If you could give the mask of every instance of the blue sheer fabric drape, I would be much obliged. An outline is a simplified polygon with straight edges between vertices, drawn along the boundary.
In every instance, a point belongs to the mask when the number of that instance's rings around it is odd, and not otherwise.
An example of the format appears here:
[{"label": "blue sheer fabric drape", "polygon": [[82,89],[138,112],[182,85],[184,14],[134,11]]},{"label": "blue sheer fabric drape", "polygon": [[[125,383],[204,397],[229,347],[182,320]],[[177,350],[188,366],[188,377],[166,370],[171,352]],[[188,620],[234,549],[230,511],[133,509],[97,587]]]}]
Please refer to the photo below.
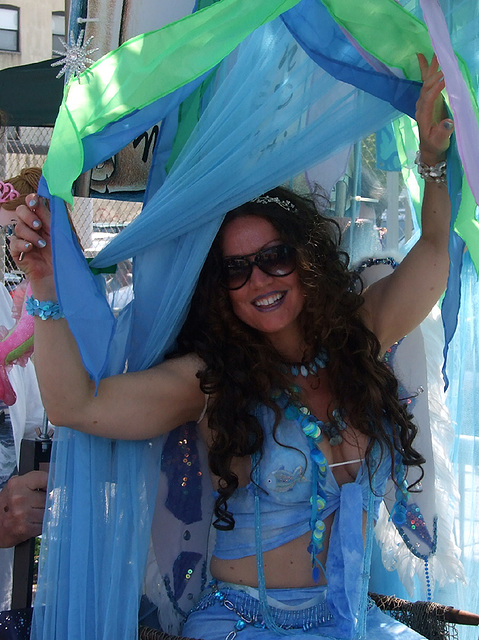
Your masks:
[{"label": "blue sheer fabric drape", "polygon": [[42,543],[41,576],[36,595],[32,638],[65,638],[74,639],[109,638],[113,627],[117,638],[135,638],[137,633],[139,600],[143,576],[143,569],[148,547],[148,533],[154,505],[156,487],[148,488],[149,479],[157,476],[160,460],[160,447],[141,442],[134,444],[98,439],[65,429],[60,429],[53,452],[52,461],[54,472],[51,484],[53,495],[50,500],[50,511]]},{"label": "blue sheer fabric drape", "polygon": [[[479,408],[478,378],[479,354],[479,325],[478,321],[479,295],[477,274],[466,247],[460,237],[456,236],[451,239],[450,249],[453,257],[453,269],[448,296],[451,306],[459,309],[457,317],[448,310],[446,328],[447,338],[453,337],[448,347],[446,373],[449,387],[446,396],[447,403],[455,429],[455,444],[451,454],[459,495],[455,525],[457,543],[461,548],[467,583],[455,582],[438,591],[436,595],[439,601],[479,613],[479,594],[476,587],[479,579],[479,529],[478,525],[479,511],[479,445],[477,419]],[[477,54],[478,36],[479,4],[472,2],[452,2],[448,0],[439,0],[448,25],[454,48],[467,63],[477,96],[479,72]],[[477,627],[460,627],[460,638],[466,640],[477,640]],[[415,2],[405,3],[406,8],[411,9],[422,15]]]},{"label": "blue sheer fabric drape", "polygon": [[[53,201],[54,260],[60,300],[82,352],[83,360],[93,378],[123,371],[127,362],[130,370],[144,369],[158,362],[172,345],[183,320],[202,264],[224,214],[233,207],[285,181],[388,122],[399,113],[387,102],[333,79],[300,48],[291,33],[301,25],[285,24],[279,19],[255,32],[221,64],[198,125],[160,188],[165,173],[159,161],[157,167],[162,179],[150,181],[149,201],[140,215],[95,259],[95,266],[105,266],[133,256],[135,300],[115,320],[94,279],[87,269],[73,239],[61,202]],[[115,442],[62,429],[55,444],[51,481],[52,498],[41,557],[41,576],[37,594],[33,636],[34,640],[134,638],[153,508],[159,473],[161,442]],[[86,156],[90,167],[116,151],[119,131],[129,128],[130,122],[86,143]],[[397,89],[386,72],[382,78],[374,69],[374,77]],[[160,110],[157,115],[148,110],[149,123],[167,115]],[[409,102],[417,86],[406,86]],[[134,113],[134,129],[141,127],[139,115]],[[130,434],[135,435],[135,419]]]},{"label": "blue sheer fabric drape", "polygon": [[[458,317],[458,326],[449,348],[447,369],[449,384],[447,395],[447,402],[454,424],[456,437],[454,449],[451,453],[460,496],[455,525],[456,537],[463,554],[462,558],[468,582],[467,584],[455,583],[440,591],[438,596],[446,603],[455,602],[469,611],[479,612],[479,592],[476,586],[479,580],[479,443],[477,424],[479,409],[478,378],[479,356],[479,293],[477,273],[469,255],[466,250],[463,261],[461,291],[461,305]],[[468,628],[464,627],[460,632],[460,637],[468,640],[477,639],[477,627]]]},{"label": "blue sheer fabric drape", "polygon": [[[125,257],[134,256],[134,300],[115,323],[90,274],[85,271],[78,253],[74,252],[65,217],[56,209],[54,251],[60,300],[82,349],[83,361],[96,378],[106,363],[106,373],[118,373],[127,361],[130,369],[146,368],[159,360],[171,345],[183,319],[200,268],[225,211],[288,179],[391,119],[397,113],[391,105],[332,79],[301,51],[280,19],[253,34],[224,64],[217,74],[215,94],[161,189],[154,194],[138,218],[95,260],[97,266],[114,263]],[[52,514],[57,514],[60,496],[68,507],[46,523],[48,543],[42,552],[42,575],[38,592],[33,637],[37,639],[135,637],[136,616],[148,541],[152,502],[158,478],[159,443],[111,442],[65,430],[55,446]],[[78,286],[83,294],[78,301]]]},{"label": "blue sheer fabric drape", "polygon": [[414,117],[416,103],[419,93],[420,83],[410,82],[390,73],[387,67],[374,58],[374,67],[348,40],[345,34],[333,19],[323,3],[316,0],[304,0],[281,16],[297,41],[314,61],[338,80],[349,83],[389,102],[402,112]]},{"label": "blue sheer fabric drape", "polygon": [[[456,441],[452,457],[460,495],[459,509],[456,521],[457,541],[463,552],[463,560],[468,581],[468,585],[452,584],[448,592],[454,600],[472,611],[479,612],[479,593],[476,587],[479,577],[479,436],[477,416],[479,412],[478,374],[479,360],[479,325],[478,318],[479,300],[478,277],[470,255],[464,250],[460,296],[461,302],[456,333],[450,344],[448,357],[447,372],[450,385],[447,396],[447,401],[454,423],[456,434]],[[468,64],[477,94],[479,86],[479,73],[477,51],[479,8],[478,3],[461,3],[457,6],[443,0],[442,4],[454,46]],[[477,628],[461,629],[461,637],[468,640],[477,639]]]}]

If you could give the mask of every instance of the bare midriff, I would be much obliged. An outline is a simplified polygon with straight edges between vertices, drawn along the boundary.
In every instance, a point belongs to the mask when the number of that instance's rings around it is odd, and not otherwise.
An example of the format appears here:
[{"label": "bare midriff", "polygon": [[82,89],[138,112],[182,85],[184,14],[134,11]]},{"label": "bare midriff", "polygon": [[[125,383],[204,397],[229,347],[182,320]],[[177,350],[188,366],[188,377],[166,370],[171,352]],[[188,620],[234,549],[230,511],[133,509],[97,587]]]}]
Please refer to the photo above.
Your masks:
[{"label": "bare midriff", "polygon": [[[266,587],[272,589],[309,587],[327,583],[324,573],[321,572],[319,583],[313,582],[312,573],[311,557],[307,550],[310,543],[311,531],[279,547],[263,553],[264,570]],[[227,582],[254,587],[258,587],[256,555],[241,558],[225,560],[213,556],[210,565],[211,574],[216,579]],[[319,557],[321,564],[325,566],[331,527],[334,514],[330,514],[325,520],[326,529],[325,546]],[[363,536],[366,528],[366,514],[363,512]]]}]

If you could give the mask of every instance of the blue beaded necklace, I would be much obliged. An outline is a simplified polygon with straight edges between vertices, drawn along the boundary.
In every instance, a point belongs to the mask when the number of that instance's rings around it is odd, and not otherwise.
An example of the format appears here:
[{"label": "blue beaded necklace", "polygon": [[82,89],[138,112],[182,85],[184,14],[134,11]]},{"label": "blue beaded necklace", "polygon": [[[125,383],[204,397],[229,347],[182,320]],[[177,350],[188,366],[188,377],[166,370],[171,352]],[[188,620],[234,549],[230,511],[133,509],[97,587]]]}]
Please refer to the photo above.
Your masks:
[{"label": "blue beaded necklace", "polygon": [[[293,398],[298,398],[301,391],[300,386],[293,385],[285,391],[274,390],[271,398],[282,407],[286,419],[297,422],[306,436],[310,450],[310,457],[313,463],[312,470],[312,494],[311,501],[312,507],[310,523],[311,529],[311,540],[308,550],[311,556],[313,581],[319,582],[321,571],[325,572],[318,555],[324,548],[325,525],[322,514],[326,506],[326,495],[324,489],[328,464],[326,459],[320,448],[323,436],[327,437],[331,446],[339,445],[343,440],[341,432],[347,428],[344,409],[334,409],[331,420],[325,421],[319,419],[312,414],[308,407],[298,402]],[[323,349],[310,364],[296,363],[289,364],[289,370],[294,377],[301,375],[305,377],[316,374],[319,368],[325,368],[329,360],[327,352]],[[284,372],[288,373],[288,365],[284,364]]]},{"label": "blue beaded necklace", "polygon": [[311,540],[308,550],[311,556],[313,581],[319,582],[321,571],[325,572],[318,556],[324,548],[325,525],[322,514],[326,506],[326,495],[324,489],[328,465],[326,458],[320,448],[320,444],[323,439],[323,433],[328,438],[331,445],[336,445],[343,441],[340,432],[346,428],[343,410],[339,409],[333,411],[333,421],[323,421],[315,417],[307,407],[294,403],[291,396],[291,390],[297,395],[300,391],[299,387],[293,385],[289,391],[273,391],[272,398],[283,408],[284,415],[287,419],[298,423],[307,439],[310,450],[310,456],[312,463],[312,490],[311,503],[312,507],[310,520],[311,532]]},{"label": "blue beaded necklace", "polygon": [[[324,421],[315,417],[307,407],[301,404],[297,404],[292,401],[290,395],[287,391],[285,395],[289,396],[288,403],[284,408],[284,414],[287,419],[297,421],[307,437],[312,439],[317,446],[323,439],[323,434],[327,437],[331,446],[339,445],[343,440],[341,432],[345,430],[347,426],[344,418],[345,414],[344,409],[335,409],[332,413],[332,419],[329,421]],[[290,389],[296,394],[300,393],[300,388],[294,385]]]},{"label": "blue beaded necklace", "polygon": [[282,363],[281,368],[282,372],[286,374],[291,373],[295,377],[300,375],[306,378],[309,375],[316,375],[319,369],[324,369],[327,365],[329,361],[329,357],[327,351],[323,348],[318,353],[316,357],[309,363],[298,362]]},{"label": "blue beaded necklace", "polygon": [[[336,408],[332,413],[332,419],[328,421],[323,421],[315,417],[307,407],[293,400],[293,396],[298,398],[302,388],[297,385],[293,385],[283,392],[277,390],[273,392],[272,397],[276,401],[283,395],[287,398],[282,404],[286,418],[298,422],[306,435],[318,443],[322,441],[324,434],[329,440],[331,446],[339,445],[342,441],[341,433],[347,426],[344,420],[344,411]],[[283,374],[291,373],[293,377],[302,376],[317,375],[318,369],[325,369],[329,361],[329,357],[326,349],[322,348],[311,363],[283,363],[282,368]]]}]

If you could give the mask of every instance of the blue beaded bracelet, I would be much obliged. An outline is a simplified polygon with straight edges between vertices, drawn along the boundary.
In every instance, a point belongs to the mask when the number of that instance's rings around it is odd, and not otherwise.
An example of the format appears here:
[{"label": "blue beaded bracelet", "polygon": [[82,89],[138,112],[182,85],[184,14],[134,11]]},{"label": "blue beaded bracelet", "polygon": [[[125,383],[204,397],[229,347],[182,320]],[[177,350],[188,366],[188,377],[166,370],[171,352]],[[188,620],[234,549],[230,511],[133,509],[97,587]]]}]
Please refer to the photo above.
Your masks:
[{"label": "blue beaded bracelet", "polygon": [[26,299],[26,310],[29,315],[39,317],[43,320],[46,320],[50,318],[55,319],[60,319],[65,317],[57,302],[49,301],[40,301],[32,296]]}]

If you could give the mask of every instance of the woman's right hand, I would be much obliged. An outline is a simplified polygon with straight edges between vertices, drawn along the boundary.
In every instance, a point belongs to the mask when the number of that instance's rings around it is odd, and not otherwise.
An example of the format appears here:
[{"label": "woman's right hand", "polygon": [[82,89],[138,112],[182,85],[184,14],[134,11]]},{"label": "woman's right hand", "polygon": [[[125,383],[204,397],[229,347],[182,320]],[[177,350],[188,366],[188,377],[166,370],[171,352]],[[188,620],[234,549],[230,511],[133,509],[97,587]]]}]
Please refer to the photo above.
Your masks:
[{"label": "woman's right hand", "polygon": [[47,201],[36,194],[31,194],[25,197],[26,204],[17,207],[16,212],[17,221],[14,235],[10,236],[10,252],[17,265],[26,275],[32,284],[37,281],[49,278],[53,275],[50,228],[50,212],[47,205]]}]

